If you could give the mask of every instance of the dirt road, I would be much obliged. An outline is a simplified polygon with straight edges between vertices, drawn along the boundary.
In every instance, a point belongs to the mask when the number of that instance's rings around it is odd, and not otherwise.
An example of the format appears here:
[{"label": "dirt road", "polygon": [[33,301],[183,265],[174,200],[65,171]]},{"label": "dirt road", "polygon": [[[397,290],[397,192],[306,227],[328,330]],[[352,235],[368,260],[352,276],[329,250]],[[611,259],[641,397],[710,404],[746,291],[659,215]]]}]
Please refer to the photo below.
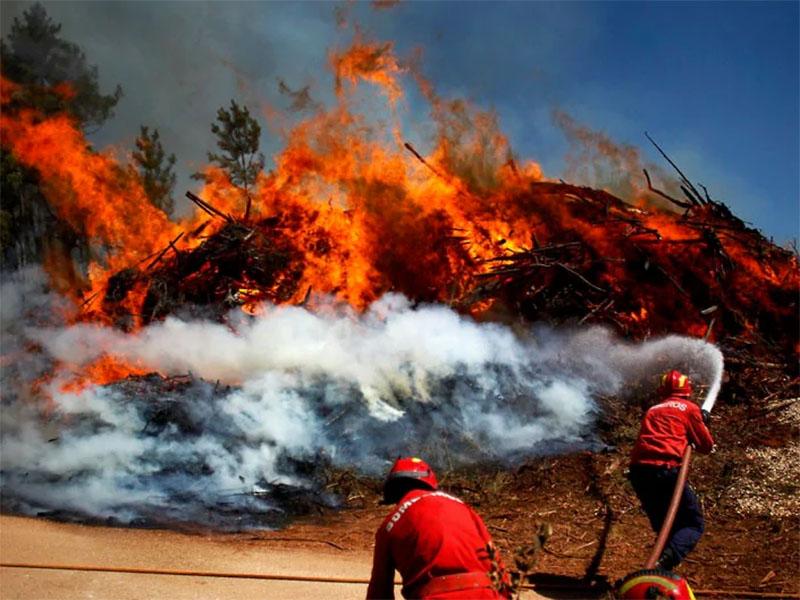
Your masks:
[{"label": "dirt road", "polygon": [[[293,549],[258,542],[241,535],[194,535],[175,532],[82,526],[18,517],[0,516],[0,560],[5,563],[88,565],[235,573],[248,573],[364,579],[369,577],[371,554],[363,551],[341,551],[333,548]],[[362,584],[341,584],[136,574],[1,568],[0,573],[0,595],[5,600],[47,598],[111,598],[122,600],[147,598],[194,599],[296,599],[300,598],[355,599],[364,598],[366,586]]]},{"label": "dirt road", "polygon": [[[366,580],[369,576],[372,556],[369,551],[339,549],[325,546],[292,548],[288,542],[277,543],[257,535],[189,534],[167,531],[100,527],[59,523],[44,520],[1,515],[0,520],[0,562],[7,564],[92,566],[166,570],[173,570]],[[146,598],[237,600],[256,599],[260,600],[301,599],[352,600],[365,598],[366,585],[362,583],[333,583],[99,572],[3,567],[0,571],[0,599],[5,600],[33,600],[41,598],[138,600]],[[527,591],[523,597],[529,600],[540,597]],[[395,596],[400,598],[398,585]]]}]

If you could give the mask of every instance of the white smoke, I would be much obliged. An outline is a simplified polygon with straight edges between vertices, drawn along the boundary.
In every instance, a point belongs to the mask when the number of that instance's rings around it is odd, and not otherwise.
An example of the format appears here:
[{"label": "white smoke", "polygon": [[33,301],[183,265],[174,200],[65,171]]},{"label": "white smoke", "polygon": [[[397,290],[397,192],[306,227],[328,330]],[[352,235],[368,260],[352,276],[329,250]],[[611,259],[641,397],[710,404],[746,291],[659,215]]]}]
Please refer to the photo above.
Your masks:
[{"label": "white smoke", "polygon": [[[597,446],[594,428],[598,396],[624,395],[665,368],[685,368],[697,383],[717,385],[722,372],[719,352],[710,344],[674,336],[638,345],[623,343],[602,327],[564,332],[540,326],[522,337],[501,325],[476,322],[442,306],[412,306],[403,296],[387,295],[362,314],[331,304],[315,313],[300,307],[266,307],[259,317],[233,313],[225,324],[169,318],[132,334],[94,325],[32,327],[23,307],[48,305],[31,285],[14,278],[2,287],[2,298],[17,298],[2,310],[2,331],[24,357],[3,373],[2,483],[6,508],[27,512],[51,511],[132,522],[160,520],[198,521],[228,527],[270,524],[281,511],[291,510],[291,498],[276,498],[275,490],[304,489],[329,503],[316,478],[318,469],[329,464],[379,475],[393,457],[403,453],[422,454],[436,465],[520,460],[524,456]],[[45,386],[52,399],[45,412],[25,394],[31,380],[57,363],[79,367],[106,354],[161,374],[71,393],[60,391],[63,381],[58,375]]]},{"label": "white smoke", "polygon": [[[720,390],[724,367],[723,355],[717,347],[702,340],[676,335],[670,335],[637,344],[622,341],[609,330],[597,327],[573,330],[570,335],[542,328],[539,332],[539,352],[550,360],[557,360],[562,356],[566,364],[573,364],[582,378],[593,378],[600,389],[612,389],[614,394],[631,395],[634,387],[643,385],[652,387],[656,375],[671,369],[677,369],[688,375],[695,385],[702,389],[702,407],[710,411]],[[573,357],[581,357],[580,361],[574,361]]]}]

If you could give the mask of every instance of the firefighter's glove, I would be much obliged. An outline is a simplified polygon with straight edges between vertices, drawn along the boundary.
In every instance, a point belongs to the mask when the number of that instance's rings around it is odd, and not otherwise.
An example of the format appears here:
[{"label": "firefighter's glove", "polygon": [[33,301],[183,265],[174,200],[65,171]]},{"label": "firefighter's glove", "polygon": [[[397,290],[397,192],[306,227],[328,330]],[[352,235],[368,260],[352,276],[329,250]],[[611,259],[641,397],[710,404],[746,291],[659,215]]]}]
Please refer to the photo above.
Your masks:
[{"label": "firefighter's glove", "polygon": [[707,427],[710,425],[711,417],[710,412],[706,410],[703,409],[702,411],[701,409],[702,419],[704,423]]}]

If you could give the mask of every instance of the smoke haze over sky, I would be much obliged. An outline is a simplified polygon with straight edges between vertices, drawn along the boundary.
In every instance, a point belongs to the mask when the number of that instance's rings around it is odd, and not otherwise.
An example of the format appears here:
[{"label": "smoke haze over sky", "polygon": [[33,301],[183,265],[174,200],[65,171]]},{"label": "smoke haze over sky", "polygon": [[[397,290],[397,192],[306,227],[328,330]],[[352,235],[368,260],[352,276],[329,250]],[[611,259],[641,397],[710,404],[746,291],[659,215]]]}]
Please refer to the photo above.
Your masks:
[{"label": "smoke haze over sky", "polygon": [[[344,15],[374,38],[395,41],[397,54],[408,57],[419,46],[423,51],[421,70],[443,96],[463,96],[483,107],[494,107],[517,155],[541,162],[548,177],[563,174],[567,142],[551,117],[553,109],[561,109],[588,127],[608,133],[615,140],[641,147],[647,159],[664,164],[642,135],[649,130],[692,180],[704,183],[715,198],[727,202],[739,216],[780,241],[798,236],[799,138],[799,4],[795,2],[738,3],[560,3],[406,2],[381,10],[368,3],[43,2],[53,21],[63,24],[62,35],[84,48],[90,63],[98,64],[103,91],[109,92],[120,82],[125,94],[111,120],[92,138],[98,146],[112,144],[124,151],[131,149],[140,124],[159,128],[166,149],[178,156],[177,198],[191,185],[187,175],[201,167],[214,142],[209,128],[217,109],[236,97],[258,115],[263,126],[262,148],[268,157],[283,146],[279,134],[268,126],[267,114],[288,109],[292,99],[279,92],[279,78],[294,90],[308,86],[313,100],[325,102],[332,98],[332,78],[327,68],[327,48],[346,45],[354,30],[336,25]],[[402,118],[408,137],[426,153],[427,108],[417,95],[408,95]],[[3,36],[30,2],[3,2],[0,8]]]}]

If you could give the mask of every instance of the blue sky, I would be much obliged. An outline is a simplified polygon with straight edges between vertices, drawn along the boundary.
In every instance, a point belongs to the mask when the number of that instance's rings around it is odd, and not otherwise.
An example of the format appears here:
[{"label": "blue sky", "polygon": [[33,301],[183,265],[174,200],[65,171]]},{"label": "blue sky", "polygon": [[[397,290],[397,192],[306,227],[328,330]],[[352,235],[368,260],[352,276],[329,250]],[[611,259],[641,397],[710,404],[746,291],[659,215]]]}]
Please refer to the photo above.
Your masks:
[{"label": "blue sky", "polygon": [[[279,77],[293,87],[310,86],[315,99],[330,98],[330,75],[325,71],[327,47],[344,45],[353,31],[337,27],[335,9],[343,10],[373,38],[394,41],[400,55],[423,49],[422,70],[443,96],[464,96],[482,107],[495,109],[517,155],[539,161],[549,176],[561,175],[568,146],[563,134],[552,122],[552,109],[562,109],[584,125],[641,149],[646,159],[663,164],[642,133],[646,130],[656,138],[693,181],[705,183],[714,197],[728,203],[739,216],[781,242],[800,236],[800,2],[405,2],[380,11],[368,3],[242,3],[78,2],[43,3],[55,21],[63,23],[63,36],[80,44],[98,67],[106,90],[120,82],[125,92],[115,117],[95,137],[96,143],[130,147],[141,123],[159,128],[168,151],[177,153],[180,173],[178,197],[189,184],[187,177],[214,143],[208,127],[217,108],[235,97],[246,102],[266,101],[277,106],[287,105],[276,89]],[[411,137],[424,126],[424,108],[413,94],[405,107],[404,122]],[[28,2],[3,2],[0,8],[3,36]],[[263,146],[268,154],[277,150],[281,142],[265,131]]]}]

